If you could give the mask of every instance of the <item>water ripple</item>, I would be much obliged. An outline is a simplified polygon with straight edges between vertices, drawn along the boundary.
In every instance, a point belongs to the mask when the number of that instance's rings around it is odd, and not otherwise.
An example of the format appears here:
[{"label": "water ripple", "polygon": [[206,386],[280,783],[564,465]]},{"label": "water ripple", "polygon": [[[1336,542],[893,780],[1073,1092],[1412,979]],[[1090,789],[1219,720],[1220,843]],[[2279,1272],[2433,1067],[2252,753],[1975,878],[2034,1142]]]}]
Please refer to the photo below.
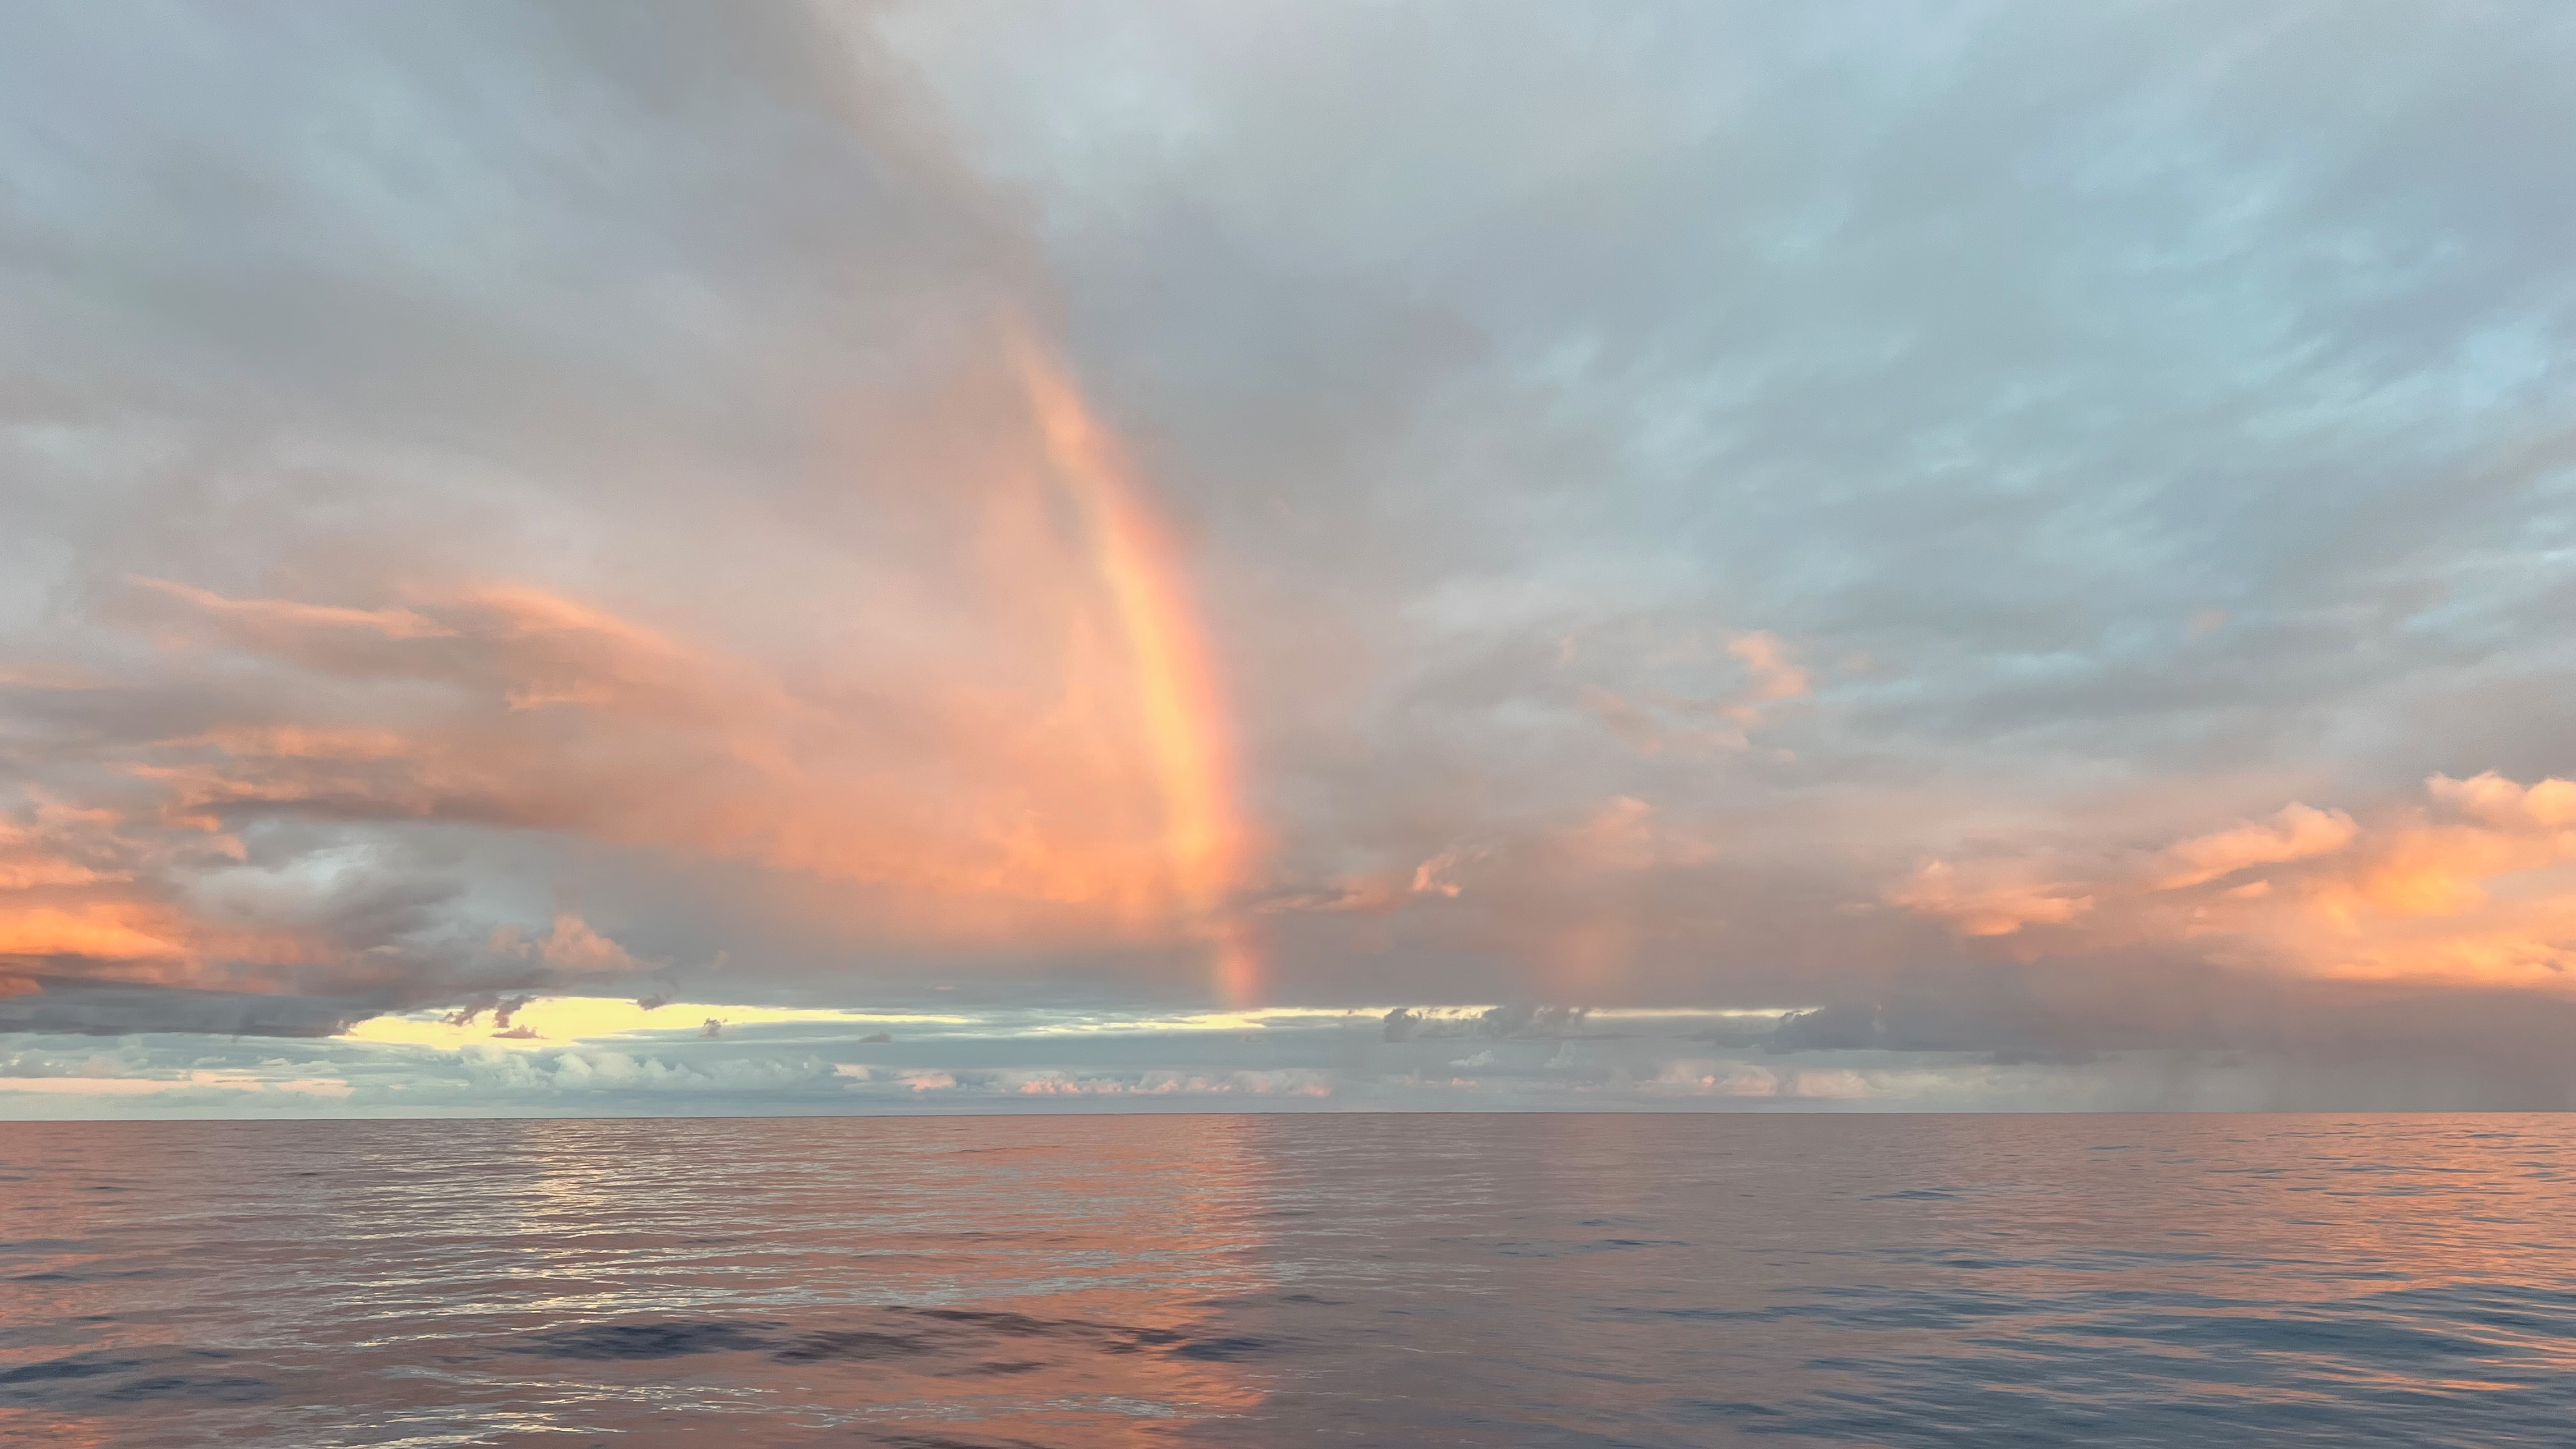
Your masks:
[{"label": "water ripple", "polygon": [[2565,1443],[2576,1401],[2576,1132],[2565,1118],[1868,1118],[1534,1116],[617,1122],[77,1124],[0,1126],[0,1442],[104,1446],[835,1445],[1037,1445],[1878,1446],[2524,1445]]}]

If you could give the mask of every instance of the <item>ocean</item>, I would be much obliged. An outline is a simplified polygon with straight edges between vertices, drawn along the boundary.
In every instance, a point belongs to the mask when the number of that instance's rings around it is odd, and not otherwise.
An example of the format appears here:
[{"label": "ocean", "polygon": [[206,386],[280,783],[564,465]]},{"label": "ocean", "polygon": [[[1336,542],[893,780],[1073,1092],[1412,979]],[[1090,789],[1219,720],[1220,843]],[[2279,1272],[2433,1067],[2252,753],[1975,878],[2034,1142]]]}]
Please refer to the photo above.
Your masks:
[{"label": "ocean", "polygon": [[2576,1117],[2022,1116],[1526,1114],[0,1124],[0,1442],[69,1446],[1124,1446],[2455,1446],[2576,1445]]}]

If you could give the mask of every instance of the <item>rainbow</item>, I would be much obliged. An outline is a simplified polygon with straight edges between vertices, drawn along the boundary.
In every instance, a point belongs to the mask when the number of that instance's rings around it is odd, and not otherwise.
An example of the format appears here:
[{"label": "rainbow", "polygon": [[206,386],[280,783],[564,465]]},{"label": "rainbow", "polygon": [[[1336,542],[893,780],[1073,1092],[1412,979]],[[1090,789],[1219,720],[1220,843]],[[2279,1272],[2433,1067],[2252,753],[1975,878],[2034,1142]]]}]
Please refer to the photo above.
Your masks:
[{"label": "rainbow", "polygon": [[1244,926],[1229,910],[1242,867],[1246,833],[1238,811],[1230,716],[1212,654],[1180,557],[1116,437],[1096,420],[1062,365],[1020,330],[1009,334],[1008,351],[1040,431],[1053,474],[1084,522],[1097,572],[1109,596],[1131,662],[1145,746],[1163,800],[1163,851],[1174,901],[1189,930],[1211,948],[1213,989],[1229,1005],[1251,1005],[1261,992],[1260,965]]}]

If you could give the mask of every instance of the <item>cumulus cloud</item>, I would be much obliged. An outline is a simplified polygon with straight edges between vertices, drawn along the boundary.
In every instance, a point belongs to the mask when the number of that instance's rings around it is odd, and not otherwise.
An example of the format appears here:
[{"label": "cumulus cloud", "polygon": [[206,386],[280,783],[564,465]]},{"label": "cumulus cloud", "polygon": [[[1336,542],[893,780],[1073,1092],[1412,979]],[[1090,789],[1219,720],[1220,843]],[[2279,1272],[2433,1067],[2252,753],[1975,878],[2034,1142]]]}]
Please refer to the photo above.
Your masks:
[{"label": "cumulus cloud", "polygon": [[612,973],[639,970],[644,965],[617,943],[598,932],[576,913],[558,912],[549,930],[542,937],[528,941],[516,926],[506,926],[496,933],[491,948],[495,954],[536,960],[559,971],[573,974]]},{"label": "cumulus cloud", "polygon": [[1562,1037],[1580,1032],[1589,1014],[1589,1008],[1524,1004],[1476,1009],[1393,1008],[1381,1017],[1383,1040],[1394,1042],[1461,1036],[1477,1036],[1489,1039]]},{"label": "cumulus cloud", "polygon": [[1950,920],[1964,936],[2004,936],[2030,925],[2063,923],[2077,919],[2094,908],[2095,896],[2076,893],[2067,885],[2032,878],[2032,866],[2020,861],[1979,862],[1964,872],[1949,862],[1936,859],[1887,889],[1884,897],[1892,904]]},{"label": "cumulus cloud", "polygon": [[2352,843],[2358,829],[2351,817],[2338,811],[2322,811],[2294,802],[2285,806],[2271,821],[2250,823],[2176,842],[2164,852],[2168,870],[2158,880],[2161,888],[2176,889],[2200,884],[2234,874],[2251,866],[2285,863],[2331,854]]},{"label": "cumulus cloud", "polygon": [[2436,774],[2424,783],[2425,805],[2396,796],[2356,815],[2291,803],[2269,818],[2194,835],[2153,854],[2144,875],[2122,867],[2112,841],[2090,853],[2091,873],[2063,861],[2072,879],[2048,880],[2034,861],[1986,861],[1966,873],[1936,861],[1886,889],[1887,901],[1951,921],[1966,936],[2006,936],[2038,923],[2065,927],[2049,948],[2070,958],[2157,951],[2224,966],[2316,977],[2557,987],[2571,962],[2563,942],[2576,922],[2576,835],[2554,818],[2560,780],[2526,786],[2490,773],[2467,782]]},{"label": "cumulus cloud", "polygon": [[2541,828],[2550,830],[2576,825],[2576,782],[2557,778],[2544,779],[2526,788],[2489,770],[2471,779],[2457,780],[2437,773],[2427,783],[2433,797],[2486,824],[2505,829]]}]

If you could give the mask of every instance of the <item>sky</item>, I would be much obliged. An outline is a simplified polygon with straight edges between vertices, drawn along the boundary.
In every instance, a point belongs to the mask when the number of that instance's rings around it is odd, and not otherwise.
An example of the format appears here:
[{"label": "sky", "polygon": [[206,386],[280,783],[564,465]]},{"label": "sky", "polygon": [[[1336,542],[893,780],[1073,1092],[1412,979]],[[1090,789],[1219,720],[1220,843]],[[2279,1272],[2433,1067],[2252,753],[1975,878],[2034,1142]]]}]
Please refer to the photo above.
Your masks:
[{"label": "sky", "polygon": [[2576,1106],[2576,151],[2576,11],[2554,3],[1137,3],[145,5],[0,9],[0,1117],[1187,1109],[2552,1109]]}]

